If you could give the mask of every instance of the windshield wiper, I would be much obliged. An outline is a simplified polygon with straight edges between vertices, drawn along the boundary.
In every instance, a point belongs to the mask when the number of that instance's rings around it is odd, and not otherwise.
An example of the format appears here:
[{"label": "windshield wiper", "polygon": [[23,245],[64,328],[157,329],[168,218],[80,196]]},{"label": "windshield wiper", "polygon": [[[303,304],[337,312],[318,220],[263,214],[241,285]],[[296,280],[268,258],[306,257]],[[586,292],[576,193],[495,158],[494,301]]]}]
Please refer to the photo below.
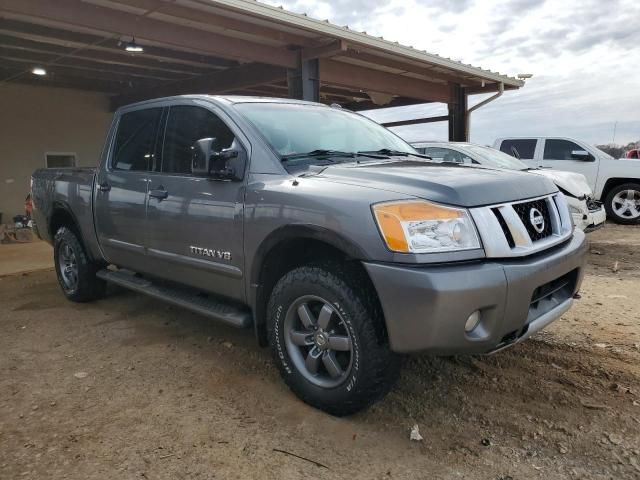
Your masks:
[{"label": "windshield wiper", "polygon": [[405,157],[409,155],[431,160],[432,158],[429,156],[416,153],[400,151],[386,148],[384,148],[374,151],[358,151],[356,154],[366,156],[373,155],[396,156],[401,156]]},{"label": "windshield wiper", "polygon": [[424,155],[416,154],[388,149],[384,148],[376,151],[366,151],[350,152],[326,149],[318,149],[304,153],[295,153],[281,156],[281,161],[286,162],[291,160],[307,158],[322,158],[332,162],[331,158],[334,157],[353,158],[360,157],[366,157],[376,159],[387,159],[391,156],[407,156],[411,155],[431,160],[431,157]]},{"label": "windshield wiper", "polygon": [[285,162],[290,160],[304,158],[311,158],[324,157],[328,158],[333,157],[339,157],[354,158],[356,154],[352,152],[347,152],[335,150],[321,149],[317,149],[312,151],[304,153],[296,153],[282,156],[281,161]]}]

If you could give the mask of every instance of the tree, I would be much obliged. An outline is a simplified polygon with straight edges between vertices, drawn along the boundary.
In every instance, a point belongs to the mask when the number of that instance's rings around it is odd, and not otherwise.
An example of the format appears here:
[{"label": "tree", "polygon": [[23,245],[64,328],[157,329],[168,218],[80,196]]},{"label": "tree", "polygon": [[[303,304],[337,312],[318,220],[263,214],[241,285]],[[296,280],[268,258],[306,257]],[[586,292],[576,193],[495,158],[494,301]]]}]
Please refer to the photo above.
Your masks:
[{"label": "tree", "polygon": [[635,142],[631,142],[626,145],[609,144],[605,145],[596,145],[599,149],[607,153],[615,158],[620,158],[624,156],[625,152],[634,149],[640,148],[640,140]]}]

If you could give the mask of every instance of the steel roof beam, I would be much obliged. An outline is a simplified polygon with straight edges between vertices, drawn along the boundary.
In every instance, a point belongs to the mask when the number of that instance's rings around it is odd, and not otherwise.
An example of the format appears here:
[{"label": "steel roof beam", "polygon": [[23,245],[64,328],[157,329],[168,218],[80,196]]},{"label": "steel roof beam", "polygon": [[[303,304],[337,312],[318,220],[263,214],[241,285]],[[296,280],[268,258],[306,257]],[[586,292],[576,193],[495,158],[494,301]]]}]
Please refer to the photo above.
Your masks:
[{"label": "steel roof beam", "polygon": [[[132,54],[125,51],[119,39],[108,39],[99,45],[93,45],[105,36],[93,35],[14,20],[4,18],[0,18],[0,33],[6,36],[44,44],[76,49],[82,47],[88,52],[105,52],[131,58]],[[145,45],[144,59],[161,63],[172,63],[200,68],[224,68],[237,65],[237,62],[181,50],[172,50],[154,45]],[[135,58],[141,59],[140,55]]]},{"label": "steel roof beam", "polygon": [[256,61],[295,69],[297,63],[296,52],[280,48],[271,47],[257,43],[192,28],[105,7],[71,0],[57,0],[53,2],[44,2],[37,0],[3,0],[0,4],[0,12],[22,15],[45,22],[50,21],[122,35],[135,35],[138,39],[186,48],[226,58],[244,61]]},{"label": "steel roof beam", "polygon": [[312,46],[316,43],[307,37],[286,32],[265,26],[214,13],[211,9],[214,5],[200,5],[201,8],[192,8],[174,3],[173,0],[111,0],[129,7],[135,7],[158,14],[165,15],[209,26],[217,27],[258,37],[262,37],[290,45],[305,46]]},{"label": "steel roof beam", "polygon": [[371,69],[329,59],[320,58],[320,78],[322,83],[362,90],[401,96],[428,101],[448,102],[450,97],[449,86],[441,84]]},{"label": "steel roof beam", "polygon": [[115,109],[123,105],[150,98],[184,94],[218,94],[255,87],[286,80],[287,76],[287,69],[275,66],[255,63],[248,64],[186,80],[171,83],[155,89],[146,89],[113,99],[111,107]]}]

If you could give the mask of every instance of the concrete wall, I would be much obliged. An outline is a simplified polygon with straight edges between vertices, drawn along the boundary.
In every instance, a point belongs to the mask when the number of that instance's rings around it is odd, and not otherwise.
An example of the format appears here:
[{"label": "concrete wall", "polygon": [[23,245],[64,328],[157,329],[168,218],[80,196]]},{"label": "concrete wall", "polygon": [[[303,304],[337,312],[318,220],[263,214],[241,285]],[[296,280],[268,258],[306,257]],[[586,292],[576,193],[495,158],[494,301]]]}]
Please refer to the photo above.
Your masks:
[{"label": "concrete wall", "polygon": [[45,167],[45,153],[69,152],[76,153],[76,166],[93,166],[97,164],[106,132],[112,117],[107,96],[97,93],[56,88],[38,87],[5,83],[0,86],[0,210],[3,214],[3,223],[9,223],[14,215],[24,213],[24,200],[29,190],[30,175],[37,168]]}]

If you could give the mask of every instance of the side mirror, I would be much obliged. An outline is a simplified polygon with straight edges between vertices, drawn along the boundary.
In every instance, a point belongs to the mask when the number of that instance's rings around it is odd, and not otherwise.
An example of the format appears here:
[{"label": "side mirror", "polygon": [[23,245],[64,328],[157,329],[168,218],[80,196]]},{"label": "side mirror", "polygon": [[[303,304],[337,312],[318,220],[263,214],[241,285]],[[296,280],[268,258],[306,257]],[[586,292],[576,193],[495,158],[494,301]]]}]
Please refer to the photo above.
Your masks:
[{"label": "side mirror", "polygon": [[584,150],[575,150],[571,152],[571,158],[577,160],[588,161],[593,162],[591,161],[595,161],[595,158],[588,152]]},{"label": "side mirror", "polygon": [[237,145],[235,141],[229,149],[220,149],[219,145],[216,138],[205,138],[196,141],[192,147],[192,154],[191,171],[193,175],[208,177],[221,180],[242,181],[246,165],[246,155],[243,149]]},{"label": "side mirror", "polygon": [[196,141],[191,148],[192,152],[191,171],[192,174],[200,176],[208,176],[210,171],[212,154],[216,146],[217,142],[215,138],[204,138]]}]

